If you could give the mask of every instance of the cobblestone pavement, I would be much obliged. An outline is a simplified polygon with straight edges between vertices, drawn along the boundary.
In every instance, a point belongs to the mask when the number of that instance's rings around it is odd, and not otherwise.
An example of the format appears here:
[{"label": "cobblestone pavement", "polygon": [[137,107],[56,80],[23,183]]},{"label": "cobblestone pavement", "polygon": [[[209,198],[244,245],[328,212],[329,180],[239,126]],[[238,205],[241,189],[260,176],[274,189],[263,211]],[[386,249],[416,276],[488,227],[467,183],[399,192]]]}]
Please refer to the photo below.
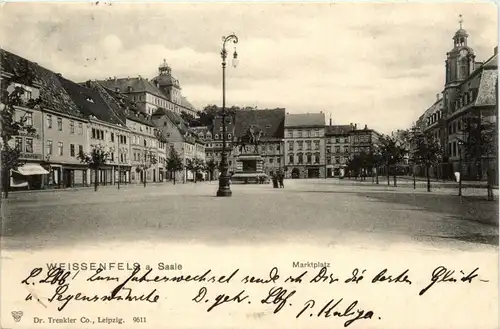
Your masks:
[{"label": "cobblestone pavement", "polygon": [[431,193],[408,186],[375,185],[370,182],[356,183],[351,180],[285,180],[285,189],[273,189],[271,185],[232,185],[233,194],[232,198],[214,198],[218,182],[211,182],[171,185],[126,186],[118,190],[112,187],[102,188],[97,192],[87,189],[72,192],[62,191],[39,193],[12,194],[2,205],[3,228],[3,247],[12,249],[29,248],[45,248],[86,243],[130,241],[193,242],[209,244],[285,242],[318,243],[327,245],[377,243],[382,245],[393,242],[409,241],[419,243],[423,246],[443,246],[460,249],[470,248],[472,242],[476,247],[490,248],[498,244],[498,202],[487,202],[483,196],[466,196],[461,198],[449,193],[449,189],[434,189]]}]

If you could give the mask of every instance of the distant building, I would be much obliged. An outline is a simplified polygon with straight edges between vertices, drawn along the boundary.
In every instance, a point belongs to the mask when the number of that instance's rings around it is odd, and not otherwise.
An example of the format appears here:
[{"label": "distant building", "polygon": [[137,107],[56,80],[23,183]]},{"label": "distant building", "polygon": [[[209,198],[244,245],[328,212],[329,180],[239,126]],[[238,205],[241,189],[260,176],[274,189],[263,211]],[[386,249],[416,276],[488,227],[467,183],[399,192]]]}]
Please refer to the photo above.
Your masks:
[{"label": "distant building", "polygon": [[[252,125],[263,132],[260,138],[259,153],[263,160],[263,170],[268,176],[284,169],[284,133],[285,109],[251,109],[240,110],[236,112],[235,117],[234,140],[237,142],[247,131]],[[235,167],[236,159],[240,153],[239,147],[235,146],[232,151],[231,161],[232,165],[231,170],[235,172],[238,168]]]},{"label": "distant building", "polygon": [[182,94],[179,82],[172,74],[171,69],[165,61],[158,68],[159,74],[151,80],[143,77],[111,78],[98,82],[105,87],[114,91],[127,95],[131,101],[134,101],[140,109],[148,115],[152,115],[157,109],[162,108],[178,113],[185,112],[195,116],[197,111]]},{"label": "distant building", "polygon": [[[247,131],[249,127],[253,126],[258,130],[262,130],[258,152],[264,161],[263,166],[263,170],[266,174],[270,175],[284,169],[284,153],[283,149],[284,135],[284,131],[285,109],[280,108],[274,109],[253,109],[247,108],[245,109],[237,110],[234,115],[226,117],[226,132],[227,142],[229,171],[233,173],[237,171],[237,162],[234,160],[240,155],[239,140]],[[207,140],[207,159],[213,159],[219,166],[221,159],[223,130],[221,117],[214,118],[214,121],[211,133],[204,136],[211,136],[212,140]]]},{"label": "distant building", "polygon": [[[446,74],[444,90],[436,96],[436,100],[424,113],[417,122],[417,131],[433,136],[439,142],[443,150],[443,160],[441,164],[430,169],[431,176],[448,179],[453,179],[453,173],[460,170],[464,179],[481,179],[486,177],[485,173],[488,161],[494,166],[496,160],[484,158],[478,163],[465,157],[461,144],[468,141],[468,133],[466,128],[468,117],[480,118],[482,122],[497,122],[497,111],[496,86],[498,79],[497,51],[498,47],[494,49],[493,54],[489,59],[483,62],[476,61],[476,56],[468,41],[469,34],[462,27],[462,22],[453,37],[453,47],[446,55],[445,70]],[[425,168],[417,168],[417,175],[425,175]],[[461,161],[463,168],[458,168]]]},{"label": "distant building", "polygon": [[326,160],[326,177],[336,177],[343,176],[345,172],[345,168],[349,160],[350,154],[350,133],[354,127],[350,125],[333,125],[330,118],[330,125],[325,127],[325,142],[326,150],[325,154]]},{"label": "distant building", "polygon": [[285,123],[284,127],[285,139],[285,164],[287,168],[287,176],[294,178],[312,178],[325,177],[326,173],[325,166],[325,113],[289,114],[285,115]]},{"label": "distant building", "polygon": [[[178,113],[168,110],[160,108],[152,115],[152,120],[156,126],[167,138],[170,151],[170,147],[174,148],[181,158],[185,167],[188,162],[188,160],[197,158],[206,163],[205,145],[205,141],[198,136],[197,132],[189,127]],[[181,180],[185,182],[194,179],[194,173],[186,169],[182,172],[176,173],[176,180]],[[170,179],[172,180],[171,173],[168,173]],[[167,158],[170,156],[168,153]]]}]

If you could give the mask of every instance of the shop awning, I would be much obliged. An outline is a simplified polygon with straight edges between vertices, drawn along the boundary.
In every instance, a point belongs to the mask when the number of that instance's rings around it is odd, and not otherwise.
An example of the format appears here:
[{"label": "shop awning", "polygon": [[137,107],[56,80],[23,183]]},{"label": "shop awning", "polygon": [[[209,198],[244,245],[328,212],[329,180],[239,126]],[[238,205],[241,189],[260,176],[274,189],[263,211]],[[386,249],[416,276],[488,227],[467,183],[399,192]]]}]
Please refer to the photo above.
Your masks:
[{"label": "shop awning", "polygon": [[49,174],[49,172],[43,168],[43,167],[38,164],[28,163],[25,164],[19,167],[14,171],[24,176],[36,175],[40,175]]}]

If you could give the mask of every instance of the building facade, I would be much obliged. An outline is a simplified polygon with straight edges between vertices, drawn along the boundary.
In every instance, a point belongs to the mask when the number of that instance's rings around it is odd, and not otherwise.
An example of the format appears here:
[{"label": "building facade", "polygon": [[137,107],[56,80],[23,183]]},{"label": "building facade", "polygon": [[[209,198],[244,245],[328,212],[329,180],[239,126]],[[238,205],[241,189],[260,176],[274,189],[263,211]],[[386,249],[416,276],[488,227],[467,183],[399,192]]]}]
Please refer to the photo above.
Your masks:
[{"label": "building facade", "polygon": [[138,108],[148,115],[152,115],[157,109],[162,108],[178,113],[185,112],[194,116],[198,113],[193,105],[182,94],[180,85],[178,80],[172,75],[172,70],[165,60],[158,68],[158,75],[151,79],[141,77],[111,78],[98,82],[103,86],[116,92],[126,95],[131,101],[135,102]]},{"label": "building facade", "polygon": [[[440,164],[431,168],[430,173],[433,177],[445,179],[454,179],[454,173],[460,171],[463,178],[472,180],[485,179],[487,169],[491,164],[495,164],[496,160],[484,157],[479,161],[467,158],[465,150],[469,139],[468,120],[475,118],[484,123],[489,122],[496,125],[498,115],[497,111],[496,86],[498,82],[497,48],[496,46],[491,57],[483,62],[476,61],[476,55],[468,40],[469,35],[461,25],[453,37],[452,49],[446,54],[445,69],[445,81],[443,91],[437,95],[436,100],[424,113],[417,122],[417,127],[420,132],[434,137],[442,147],[443,157]],[[416,168],[416,175],[425,175],[424,168]],[[499,176],[495,169],[494,175]]]},{"label": "building facade", "polygon": [[345,169],[350,157],[350,133],[354,128],[350,125],[332,125],[330,119],[330,125],[325,127],[325,145],[326,149],[325,153],[326,161],[326,177],[343,177],[345,173]]},{"label": "building facade", "polygon": [[[163,135],[168,136],[167,152],[166,157],[170,156],[169,151],[172,146],[181,158],[185,169],[181,172],[175,173],[175,180],[185,182],[189,180],[194,180],[194,173],[186,168],[188,161],[196,158],[205,163],[206,161],[205,141],[199,137],[197,133],[187,125],[179,114],[175,112],[166,109],[160,108],[152,115],[152,121],[158,129]],[[173,179],[172,173],[167,173],[169,179]]]},{"label": "building facade", "polygon": [[[111,153],[106,163],[97,171],[97,179],[100,184],[137,183],[143,181],[137,168],[145,166],[144,177],[149,182],[160,182],[164,180],[167,149],[166,140],[160,136],[149,115],[136,106],[130,99],[121,93],[107,89],[98,83],[89,81],[82,84],[75,83],[61,76],[36,64],[9,52],[0,49],[2,64],[1,77],[15,80],[9,91],[17,85],[22,85],[27,106],[18,107],[17,119],[26,118],[26,124],[36,129],[36,133],[29,136],[15,136],[11,142],[22,150],[20,159],[27,163],[12,173],[11,188],[65,188],[79,186],[90,186],[95,180],[95,173],[77,157],[80,152],[88,153],[96,145],[102,146]],[[156,161],[150,165],[143,163],[144,154],[152,154]]]},{"label": "building facade", "polygon": [[284,133],[285,149],[284,151],[285,163],[287,170],[287,177],[296,178],[322,178],[326,177],[325,158],[325,113],[319,113],[291,114],[286,114],[285,118]]}]

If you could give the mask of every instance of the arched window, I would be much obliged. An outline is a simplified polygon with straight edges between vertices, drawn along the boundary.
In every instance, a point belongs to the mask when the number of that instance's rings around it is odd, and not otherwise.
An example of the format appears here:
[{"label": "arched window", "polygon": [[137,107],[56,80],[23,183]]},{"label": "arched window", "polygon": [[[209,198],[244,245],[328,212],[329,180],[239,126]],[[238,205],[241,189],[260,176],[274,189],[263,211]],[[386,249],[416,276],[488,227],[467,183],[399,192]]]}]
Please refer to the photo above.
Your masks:
[{"label": "arched window", "polygon": [[294,160],[294,155],[293,154],[289,154],[289,164],[293,164]]}]

